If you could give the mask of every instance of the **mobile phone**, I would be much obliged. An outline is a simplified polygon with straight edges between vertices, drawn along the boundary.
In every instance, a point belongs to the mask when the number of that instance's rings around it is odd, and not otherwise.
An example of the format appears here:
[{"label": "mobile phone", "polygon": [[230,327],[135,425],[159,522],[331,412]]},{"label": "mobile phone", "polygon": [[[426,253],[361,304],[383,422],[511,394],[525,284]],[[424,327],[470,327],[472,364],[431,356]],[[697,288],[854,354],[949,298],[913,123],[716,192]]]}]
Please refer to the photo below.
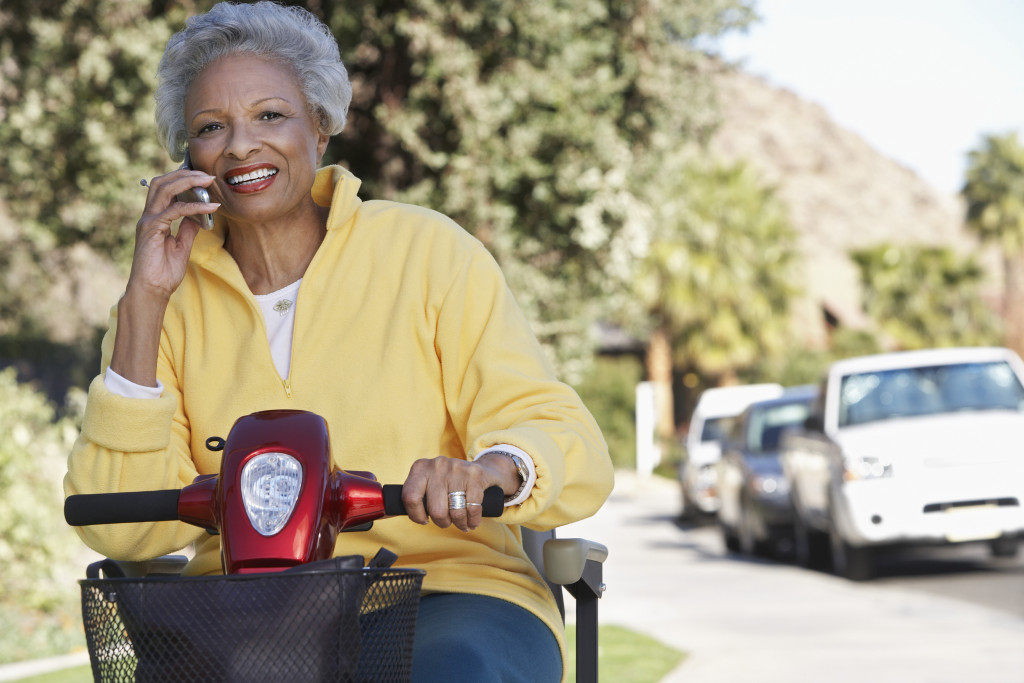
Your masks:
[{"label": "mobile phone", "polygon": [[[200,187],[195,187],[177,195],[178,200],[187,203],[210,203],[210,197],[206,188]],[[194,220],[204,229],[209,230],[213,228],[214,224],[214,219],[212,214],[198,214],[189,217]],[[188,150],[186,148],[182,169],[194,170],[192,166]]]}]

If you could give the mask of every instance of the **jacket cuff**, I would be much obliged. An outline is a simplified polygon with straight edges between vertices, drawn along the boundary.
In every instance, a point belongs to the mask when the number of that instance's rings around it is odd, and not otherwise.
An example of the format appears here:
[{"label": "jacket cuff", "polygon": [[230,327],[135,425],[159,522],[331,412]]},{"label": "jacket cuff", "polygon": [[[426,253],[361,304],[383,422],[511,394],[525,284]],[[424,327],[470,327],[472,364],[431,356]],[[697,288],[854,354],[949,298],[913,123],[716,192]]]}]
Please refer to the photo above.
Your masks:
[{"label": "jacket cuff", "polygon": [[169,445],[176,403],[173,396],[162,396],[158,398],[131,398],[118,395],[107,388],[102,374],[91,382],[82,428],[82,437],[101,447],[120,452],[148,452],[166,449]]},{"label": "jacket cuff", "polygon": [[515,498],[504,503],[504,507],[509,507],[520,504],[529,498],[537,478],[535,465],[532,457],[527,453],[518,447],[507,444],[499,444],[492,447],[488,448],[474,456],[474,461],[488,453],[511,453],[519,457],[524,463],[529,471],[529,475],[522,489]]}]

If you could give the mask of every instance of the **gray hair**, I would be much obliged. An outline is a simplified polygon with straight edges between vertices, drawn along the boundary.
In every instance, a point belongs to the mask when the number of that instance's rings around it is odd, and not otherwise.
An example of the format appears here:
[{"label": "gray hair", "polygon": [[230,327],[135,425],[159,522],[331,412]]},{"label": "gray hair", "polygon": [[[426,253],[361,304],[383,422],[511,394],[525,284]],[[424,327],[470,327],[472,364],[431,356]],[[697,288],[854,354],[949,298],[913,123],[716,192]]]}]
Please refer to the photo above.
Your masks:
[{"label": "gray hair", "polygon": [[249,54],[271,58],[294,71],[311,113],[318,122],[320,134],[335,135],[344,128],[352,94],[348,72],[341,61],[337,43],[327,26],[304,8],[287,7],[265,0],[253,4],[219,3],[208,12],[188,18],[184,29],[170,38],[157,71],[156,106],[156,122],[161,142],[174,160],[180,161],[185,153],[188,137],[184,114],[184,97],[194,80],[208,65],[223,57],[238,54]]}]

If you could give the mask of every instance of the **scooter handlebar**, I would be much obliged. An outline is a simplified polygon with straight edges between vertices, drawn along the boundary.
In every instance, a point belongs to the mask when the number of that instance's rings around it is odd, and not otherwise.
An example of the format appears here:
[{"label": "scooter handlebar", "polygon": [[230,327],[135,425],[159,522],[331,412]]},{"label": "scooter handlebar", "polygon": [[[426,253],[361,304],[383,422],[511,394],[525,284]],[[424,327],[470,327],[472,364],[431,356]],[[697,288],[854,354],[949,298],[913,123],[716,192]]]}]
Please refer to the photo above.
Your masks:
[{"label": "scooter handlebar", "polygon": [[[406,515],[407,513],[402,497],[403,485],[383,485],[382,489],[385,514],[389,516]],[[485,490],[482,505],[482,512],[484,517],[501,517],[504,507],[504,494],[501,488],[497,486],[493,486]]]},{"label": "scooter handlebar", "polygon": [[178,506],[180,490],[170,489],[166,490],[72,495],[66,499],[64,509],[65,521],[72,526],[83,526],[101,524],[165,521],[174,521],[179,519]]},{"label": "scooter handlebar", "polygon": [[[70,526],[84,526],[102,524],[171,521],[181,520],[179,512],[180,489],[165,490],[72,495],[66,499],[64,508],[65,520]],[[382,494],[385,516],[407,515],[402,498],[402,485],[382,485]],[[504,507],[504,495],[501,487],[493,486],[484,491],[482,512],[485,517],[501,517]]]}]

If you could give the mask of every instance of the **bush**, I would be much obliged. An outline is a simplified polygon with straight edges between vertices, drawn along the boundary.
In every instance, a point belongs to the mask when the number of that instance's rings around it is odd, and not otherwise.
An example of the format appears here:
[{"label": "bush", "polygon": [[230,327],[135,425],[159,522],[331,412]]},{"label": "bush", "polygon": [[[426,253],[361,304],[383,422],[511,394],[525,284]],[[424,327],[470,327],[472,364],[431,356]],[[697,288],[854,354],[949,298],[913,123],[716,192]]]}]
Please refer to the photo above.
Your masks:
[{"label": "bush", "polygon": [[5,634],[0,652],[0,661],[15,661],[41,655],[41,648],[51,652],[67,651],[68,643],[81,631],[76,608],[77,587],[70,571],[82,546],[76,535],[64,522],[62,513],[63,497],[61,482],[66,466],[66,458],[77,433],[77,417],[58,419],[54,408],[43,395],[17,382],[13,368],[0,371],[0,564],[4,569],[0,576],[0,626]]},{"label": "bush", "polygon": [[608,444],[612,460],[616,468],[636,468],[636,434],[635,427],[636,387],[642,378],[642,368],[638,360],[631,356],[597,357],[586,376],[575,388],[597,421]]}]

